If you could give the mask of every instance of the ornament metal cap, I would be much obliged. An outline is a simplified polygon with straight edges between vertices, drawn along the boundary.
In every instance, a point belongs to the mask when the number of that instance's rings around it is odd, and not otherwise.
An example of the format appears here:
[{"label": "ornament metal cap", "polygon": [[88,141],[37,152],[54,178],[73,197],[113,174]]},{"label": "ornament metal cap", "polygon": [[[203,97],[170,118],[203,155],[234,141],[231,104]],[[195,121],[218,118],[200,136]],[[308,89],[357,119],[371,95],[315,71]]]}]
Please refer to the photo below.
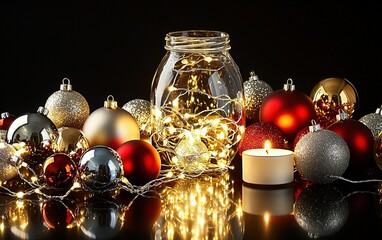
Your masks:
[{"label": "ornament metal cap", "polygon": [[314,119],[311,121],[312,125],[310,126],[309,127],[309,132],[315,132],[321,130],[320,124],[317,124],[315,120]]},{"label": "ornament metal cap", "polygon": [[46,116],[48,115],[49,111],[48,109],[43,107],[44,106],[40,106],[37,110],[37,113],[39,113]]},{"label": "ornament metal cap", "polygon": [[285,83],[283,89],[286,91],[291,90],[289,91],[294,91],[295,89],[295,85],[293,85],[293,80],[290,78],[288,78],[287,81],[286,85]]},{"label": "ornament metal cap", "polygon": [[116,109],[118,106],[117,101],[114,101],[114,97],[111,95],[108,96],[106,101],[104,101],[104,107],[107,108],[112,109]]},{"label": "ornament metal cap", "polygon": [[254,80],[255,81],[259,80],[259,79],[255,72],[253,71],[250,72],[250,76],[249,80]]},{"label": "ornament metal cap", "polygon": [[[60,90],[65,91],[71,91],[72,89],[72,85],[70,84],[70,80],[68,78],[64,78],[62,81],[62,84],[60,84]],[[65,82],[66,81],[68,82]]]},{"label": "ornament metal cap", "polygon": [[10,116],[9,112],[4,112],[2,113],[1,114],[1,118],[4,119],[10,117]]},{"label": "ornament metal cap", "polygon": [[374,113],[382,115],[382,110],[381,112],[382,106],[381,104],[381,107],[376,109],[376,112]]},{"label": "ornament metal cap", "polygon": [[345,112],[341,109],[339,110],[339,114],[336,115],[336,119],[337,121],[346,120],[349,118],[349,114]]}]

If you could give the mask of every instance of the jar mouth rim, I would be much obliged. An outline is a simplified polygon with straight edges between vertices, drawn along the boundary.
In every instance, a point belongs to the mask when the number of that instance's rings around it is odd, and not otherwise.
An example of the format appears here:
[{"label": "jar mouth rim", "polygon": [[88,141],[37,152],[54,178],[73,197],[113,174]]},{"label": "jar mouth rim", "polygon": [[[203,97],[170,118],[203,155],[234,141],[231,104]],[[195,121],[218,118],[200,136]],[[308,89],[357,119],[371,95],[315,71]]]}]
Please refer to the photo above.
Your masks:
[{"label": "jar mouth rim", "polygon": [[229,37],[229,34],[223,31],[211,30],[182,30],[180,31],[175,31],[167,33],[166,37],[172,38],[175,37],[180,37],[199,38],[225,38]]}]

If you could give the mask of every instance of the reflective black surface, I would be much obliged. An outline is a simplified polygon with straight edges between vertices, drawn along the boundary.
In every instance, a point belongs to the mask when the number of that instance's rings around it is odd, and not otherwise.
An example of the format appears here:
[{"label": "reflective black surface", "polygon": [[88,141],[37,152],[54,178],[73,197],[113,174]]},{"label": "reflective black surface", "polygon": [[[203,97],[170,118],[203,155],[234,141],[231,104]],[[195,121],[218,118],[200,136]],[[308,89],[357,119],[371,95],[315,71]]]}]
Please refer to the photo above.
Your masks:
[{"label": "reflective black surface", "polygon": [[[313,184],[300,179],[297,172],[293,183],[277,186],[258,186],[245,183],[241,180],[241,157],[237,156],[232,163],[235,168],[224,174],[207,175],[196,178],[179,180],[158,186],[143,196],[138,196],[122,190],[116,192],[99,194],[82,191],[72,192],[65,200],[45,199],[36,197],[20,200],[1,194],[1,239],[169,239],[324,239],[379,239],[382,233],[382,201],[380,193],[381,189],[379,181],[358,183],[351,183],[341,179],[329,184]],[[372,169],[372,175],[364,178],[382,179],[378,169]]]}]

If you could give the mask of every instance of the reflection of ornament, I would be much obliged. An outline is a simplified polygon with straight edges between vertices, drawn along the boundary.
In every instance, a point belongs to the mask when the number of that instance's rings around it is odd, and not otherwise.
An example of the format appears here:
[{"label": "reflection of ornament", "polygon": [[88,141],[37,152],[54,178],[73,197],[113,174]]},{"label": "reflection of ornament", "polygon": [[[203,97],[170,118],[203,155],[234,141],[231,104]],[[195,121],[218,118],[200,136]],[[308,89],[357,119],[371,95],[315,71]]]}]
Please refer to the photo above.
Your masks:
[{"label": "reflection of ornament", "polygon": [[347,176],[365,175],[363,171],[370,167],[373,162],[373,154],[374,138],[372,133],[370,129],[365,125],[359,121],[354,119],[350,119],[347,113],[342,112],[337,115],[337,122],[333,123],[326,128],[336,133],[343,138],[346,142],[350,150],[350,159],[349,166],[345,174]]},{"label": "reflection of ornament", "polygon": [[15,176],[18,172],[16,167],[14,163],[12,163],[11,158],[15,155],[16,151],[16,149],[11,145],[7,143],[0,140],[0,182],[2,182],[10,179]]},{"label": "reflection of ornament", "polygon": [[377,108],[375,112],[376,113],[371,113],[367,114],[359,119],[359,121],[367,126],[371,131],[375,139],[379,136],[378,135],[382,130],[382,110],[381,112],[382,107],[381,105],[381,108]]},{"label": "reflection of ornament", "polygon": [[129,112],[134,118],[137,122],[140,130],[141,138],[141,139],[145,139],[149,138],[151,131],[151,104],[149,101],[142,99],[134,99],[124,104],[122,108]]},{"label": "reflection of ornament", "polygon": [[108,191],[117,186],[121,176],[123,175],[123,167],[121,158],[115,150],[109,147],[100,145],[92,147],[85,151],[80,160],[78,172],[79,172],[79,177],[82,183],[85,188],[95,192],[103,192]]},{"label": "reflection of ornament", "polygon": [[127,208],[123,208],[123,228],[132,231],[136,231],[151,230],[154,224],[160,216],[161,212],[161,199],[158,193],[153,191],[149,192],[144,195],[137,196],[125,191],[121,191],[117,197],[118,201],[126,205],[128,204]]},{"label": "reflection of ornament", "polygon": [[49,157],[44,161],[43,168],[43,173],[44,179],[47,184],[52,187],[59,188],[64,188],[66,189],[72,186],[75,178],[77,174],[77,166],[72,160],[69,155],[62,153],[55,153]]},{"label": "reflection of ornament", "polygon": [[53,153],[52,144],[55,140],[57,136],[58,132],[57,128],[51,120],[47,116],[47,112],[48,110],[42,107],[39,107],[36,113],[31,113],[20,116],[15,119],[11,124],[7,132],[7,142],[10,144],[16,144],[21,143],[26,144],[24,148],[26,151],[22,156],[24,161],[31,166],[35,166],[43,163],[44,160]]},{"label": "reflection of ornament", "polygon": [[301,192],[296,200],[294,207],[294,216],[299,226],[306,231],[311,238],[317,238],[331,235],[339,231],[345,224],[349,215],[349,208],[346,199],[343,199],[344,195],[337,189],[331,185],[326,185],[314,184],[307,187]]},{"label": "reflection of ornament", "polygon": [[112,199],[106,198],[108,199],[93,197],[89,201],[84,208],[82,215],[83,221],[80,227],[83,233],[87,238],[94,239],[114,239],[120,231],[122,224],[121,218],[120,217],[121,213],[121,209],[119,205]]},{"label": "reflection of ornament", "polygon": [[239,154],[242,155],[242,152],[249,149],[259,148],[263,148],[266,140],[268,140],[271,142],[272,148],[285,148],[284,135],[282,131],[278,127],[272,123],[262,122],[256,122],[246,127],[239,149]]},{"label": "reflection of ornament", "polygon": [[315,124],[315,120],[310,127],[310,132],[303,136],[297,143],[295,147],[295,160],[296,168],[302,178],[315,183],[329,183],[335,181],[337,176],[342,176],[346,170],[349,164],[350,152],[346,143],[340,136],[333,132],[328,130],[321,130],[319,124]]},{"label": "reflection of ornament", "polygon": [[254,71],[250,72],[250,76],[249,80],[245,81],[244,84],[245,103],[246,111],[246,117],[254,121],[258,121],[259,119],[259,110],[261,105],[265,98],[269,96],[273,91],[273,90],[269,84],[261,80],[259,80],[258,76],[257,76]]},{"label": "reflection of ornament", "polygon": [[303,128],[309,125],[311,120],[316,118],[316,114],[313,103],[308,96],[301,92],[295,90],[292,79],[289,78],[283,89],[275,91],[266,98],[261,105],[259,115],[260,122],[272,122],[283,132],[288,141],[292,142],[299,131]]},{"label": "reflection of ornament", "polygon": [[118,101],[114,101],[114,96],[109,95],[104,103],[104,107],[102,107],[92,112],[86,120],[83,127],[83,132],[85,136],[88,139],[90,147],[98,145],[105,145],[110,147],[116,149],[123,143],[127,141],[132,140],[140,139],[140,134],[139,127],[136,121],[129,112],[123,109],[118,107],[117,102]]},{"label": "reflection of ornament", "polygon": [[89,148],[89,142],[81,130],[71,127],[60,127],[58,130],[58,136],[54,142],[53,147],[54,151],[60,153],[65,153],[69,155],[72,159],[74,161],[77,163],[84,152],[85,151]]},{"label": "reflection of ornament", "polygon": [[84,97],[79,93],[73,90],[68,78],[64,78],[61,85],[59,90],[50,95],[46,101],[45,108],[49,110],[48,116],[53,122],[57,128],[64,126],[78,128],[76,129],[81,129],[86,119],[89,115],[90,110],[88,103]]},{"label": "reflection of ornament", "polygon": [[215,239],[228,239],[233,236],[238,237],[233,232],[240,228],[242,213],[241,206],[237,208],[234,204],[233,183],[229,175],[229,171],[225,174],[217,177],[207,176],[202,176],[198,178],[186,179],[182,179],[176,182],[174,186],[164,188],[160,193],[162,197],[162,214],[155,227],[157,233],[163,234],[157,238],[174,239],[199,239],[203,236],[214,236]]},{"label": "reflection of ornament", "polygon": [[382,170],[382,131],[381,131],[375,141],[374,148],[374,159],[376,162],[380,170]]},{"label": "reflection of ornament", "polygon": [[[43,203],[42,208],[42,216],[45,223],[50,229],[64,229],[69,228],[74,221],[75,217],[75,213],[74,208],[70,202],[68,201],[61,201],[53,199],[49,199]],[[71,206],[74,209],[70,209]]]},{"label": "reflection of ornament", "polygon": [[317,83],[313,88],[310,93],[310,97],[314,104],[318,122],[323,128],[325,128],[336,121],[336,116],[339,110],[341,110],[348,114],[351,119],[354,111],[358,108],[359,100],[358,94],[356,89],[351,82],[344,78],[326,78]]},{"label": "reflection of ornament", "polygon": [[[194,31],[184,31],[168,33],[166,37],[166,46],[167,52],[157,69],[152,84],[150,97],[152,105],[151,115],[152,119],[153,132],[151,136],[153,144],[160,154],[163,160],[173,165],[173,158],[182,158],[182,156],[175,156],[175,149],[188,133],[198,138],[208,149],[208,159],[210,164],[204,164],[203,169],[215,169],[226,168],[237,153],[238,147],[245,124],[244,88],[240,72],[229,52],[229,34],[217,31],[211,31],[198,30]],[[187,159],[199,157],[186,156]]]},{"label": "reflection of ornament", "polygon": [[161,166],[161,160],[159,155],[155,148],[149,143],[143,140],[132,140],[124,143],[118,147],[116,151],[120,156],[122,160],[123,164],[124,175],[128,181],[135,185],[143,185],[157,178],[160,172]]}]

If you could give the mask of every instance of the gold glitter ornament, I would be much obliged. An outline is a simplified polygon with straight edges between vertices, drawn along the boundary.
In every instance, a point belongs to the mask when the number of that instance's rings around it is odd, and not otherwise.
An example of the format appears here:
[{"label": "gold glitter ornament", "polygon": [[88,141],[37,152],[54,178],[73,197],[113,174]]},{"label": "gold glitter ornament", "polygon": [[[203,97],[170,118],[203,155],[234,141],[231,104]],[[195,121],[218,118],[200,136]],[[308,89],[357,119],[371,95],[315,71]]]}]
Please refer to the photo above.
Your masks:
[{"label": "gold glitter ornament", "polygon": [[131,114],[125,110],[119,107],[113,96],[109,95],[104,103],[104,107],[99,108],[91,113],[84,123],[83,128],[83,132],[85,136],[88,140],[91,147],[98,145],[105,145],[110,147],[115,150],[123,143],[130,140],[140,140],[140,134],[139,127],[137,122]]},{"label": "gold glitter ornament", "polygon": [[139,126],[141,137],[141,139],[148,139],[150,135],[151,131],[151,104],[149,101],[142,99],[134,99],[124,104],[122,108],[128,112],[134,117],[137,122]]},{"label": "gold glitter ornament", "polygon": [[259,110],[261,105],[265,98],[269,96],[273,91],[272,87],[267,83],[263,81],[259,80],[258,76],[253,72],[254,71],[250,72],[250,78],[246,81],[244,83],[245,104],[246,110],[246,116],[247,118],[252,120],[257,121],[259,120]]},{"label": "gold glitter ornament", "polygon": [[378,139],[377,138],[379,134],[382,130],[382,104],[381,107],[376,109],[377,110],[373,113],[370,113],[365,115],[359,119],[359,121],[366,125],[372,132],[374,139]]},{"label": "gold glitter ornament", "polygon": [[10,179],[15,176],[18,172],[17,169],[11,161],[11,159],[16,153],[16,149],[11,145],[5,142],[0,140],[0,180],[1,182],[6,181]]},{"label": "gold glitter ornament", "polygon": [[90,109],[87,100],[79,93],[73,90],[68,78],[63,78],[61,86],[60,84],[60,89],[49,96],[45,104],[45,108],[48,109],[48,116],[53,122],[57,128],[64,126],[78,128],[76,129],[81,129],[90,112]]}]

